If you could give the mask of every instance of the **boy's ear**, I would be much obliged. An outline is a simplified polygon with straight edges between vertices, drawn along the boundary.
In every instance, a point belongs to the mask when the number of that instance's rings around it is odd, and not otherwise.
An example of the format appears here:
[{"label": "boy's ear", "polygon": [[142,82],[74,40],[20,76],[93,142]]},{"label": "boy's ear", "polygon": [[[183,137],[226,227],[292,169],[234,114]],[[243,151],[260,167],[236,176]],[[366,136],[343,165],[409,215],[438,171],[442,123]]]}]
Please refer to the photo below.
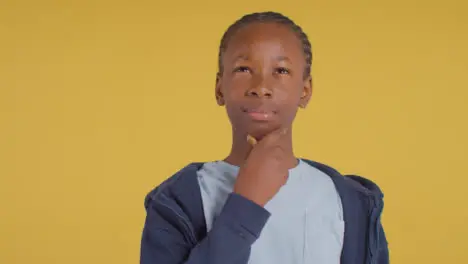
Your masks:
[{"label": "boy's ear", "polygon": [[223,93],[222,95],[221,86],[221,78],[222,78],[219,73],[216,76],[216,80],[215,95],[217,103],[220,106],[224,106],[225,103]]},{"label": "boy's ear", "polygon": [[303,89],[300,100],[299,105],[299,107],[304,108],[306,108],[312,95],[312,90],[313,92],[312,85],[312,80],[311,75],[304,80]]}]

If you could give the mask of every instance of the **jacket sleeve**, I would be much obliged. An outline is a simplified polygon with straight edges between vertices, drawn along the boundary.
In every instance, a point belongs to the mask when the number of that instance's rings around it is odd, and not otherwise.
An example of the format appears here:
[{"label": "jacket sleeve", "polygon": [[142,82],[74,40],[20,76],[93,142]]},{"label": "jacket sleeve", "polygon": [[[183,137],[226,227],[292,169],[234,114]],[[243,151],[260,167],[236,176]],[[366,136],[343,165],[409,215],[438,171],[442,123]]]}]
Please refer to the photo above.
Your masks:
[{"label": "jacket sleeve", "polygon": [[378,264],[389,264],[389,256],[388,241],[387,241],[384,229],[380,221],[379,222],[379,243],[378,248],[379,246],[378,253]]},{"label": "jacket sleeve", "polygon": [[249,258],[251,245],[257,240],[270,215],[266,209],[239,195],[232,193],[227,200],[220,214],[217,218],[211,230],[206,237],[195,244],[190,242],[188,231],[190,229],[178,213],[162,202],[155,199],[148,202],[146,206],[147,214],[142,236],[140,264],[190,264],[247,263]]}]

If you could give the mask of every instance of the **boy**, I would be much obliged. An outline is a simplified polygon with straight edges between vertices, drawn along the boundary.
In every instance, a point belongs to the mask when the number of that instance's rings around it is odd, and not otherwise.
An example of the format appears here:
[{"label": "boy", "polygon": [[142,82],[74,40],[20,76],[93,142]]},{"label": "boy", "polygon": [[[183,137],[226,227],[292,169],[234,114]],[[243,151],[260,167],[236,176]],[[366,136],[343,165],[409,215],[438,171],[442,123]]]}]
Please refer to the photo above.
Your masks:
[{"label": "boy", "polygon": [[266,12],[246,15],[229,27],[221,41],[219,56],[219,67],[215,92],[217,103],[225,107],[232,125],[232,148],[230,154],[223,160],[205,163],[195,163],[188,165],[148,194],[145,201],[147,215],[142,237],[141,264],[246,264],[327,264],[332,263],[355,264],[373,263],[384,264],[389,263],[387,243],[380,219],[383,204],[381,191],[373,182],[357,176],[344,177],[332,168],[309,160],[295,158],[292,146],[292,125],[298,108],[304,108],[308,104],[312,91],[310,71],[312,58],[309,40],[301,28],[288,18],[278,13]]}]

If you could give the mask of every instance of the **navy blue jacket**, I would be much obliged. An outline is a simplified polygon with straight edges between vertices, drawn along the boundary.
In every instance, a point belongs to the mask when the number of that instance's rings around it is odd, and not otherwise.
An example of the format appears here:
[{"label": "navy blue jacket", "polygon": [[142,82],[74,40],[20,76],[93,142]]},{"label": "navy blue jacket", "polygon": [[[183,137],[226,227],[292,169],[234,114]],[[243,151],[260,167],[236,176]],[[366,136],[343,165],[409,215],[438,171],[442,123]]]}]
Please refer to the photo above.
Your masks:
[{"label": "navy blue jacket", "polygon": [[[196,173],[204,163],[192,163],[185,167],[156,188],[147,195],[145,201],[145,206],[147,214],[142,236],[140,264],[248,264],[251,246],[259,236],[270,215],[268,211],[247,199],[234,193],[230,195],[220,214],[217,218],[211,231],[207,234],[200,190]],[[341,264],[389,264],[389,255],[386,237],[380,220],[383,207],[383,195],[378,186],[369,180],[355,175],[344,176],[328,166],[319,163],[304,159],[304,161],[322,171],[331,177],[342,200],[345,228],[343,248],[341,258]]]}]

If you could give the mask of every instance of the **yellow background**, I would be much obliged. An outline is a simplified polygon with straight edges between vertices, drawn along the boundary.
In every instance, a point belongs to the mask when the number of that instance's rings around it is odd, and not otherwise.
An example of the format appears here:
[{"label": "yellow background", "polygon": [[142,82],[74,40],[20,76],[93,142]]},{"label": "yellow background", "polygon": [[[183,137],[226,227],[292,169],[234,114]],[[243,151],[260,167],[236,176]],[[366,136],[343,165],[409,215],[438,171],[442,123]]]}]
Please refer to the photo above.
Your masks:
[{"label": "yellow background", "polygon": [[214,87],[218,43],[223,32],[230,23],[247,12],[269,10],[283,11],[302,26],[310,36],[314,50],[314,94],[310,107],[299,115],[295,130],[295,147],[298,155],[327,163],[346,173],[360,174],[375,180],[386,193],[384,220],[390,245],[392,262],[400,264],[427,263],[468,263],[467,157],[468,141],[468,3],[462,0],[430,1],[350,1],[346,0],[294,1],[102,1],[10,1],[0,0],[0,263],[114,263],[138,263],[140,237],[145,215],[143,201],[145,194],[164,179],[191,161],[204,161],[223,158],[230,148],[230,128],[223,109],[215,106]]}]

